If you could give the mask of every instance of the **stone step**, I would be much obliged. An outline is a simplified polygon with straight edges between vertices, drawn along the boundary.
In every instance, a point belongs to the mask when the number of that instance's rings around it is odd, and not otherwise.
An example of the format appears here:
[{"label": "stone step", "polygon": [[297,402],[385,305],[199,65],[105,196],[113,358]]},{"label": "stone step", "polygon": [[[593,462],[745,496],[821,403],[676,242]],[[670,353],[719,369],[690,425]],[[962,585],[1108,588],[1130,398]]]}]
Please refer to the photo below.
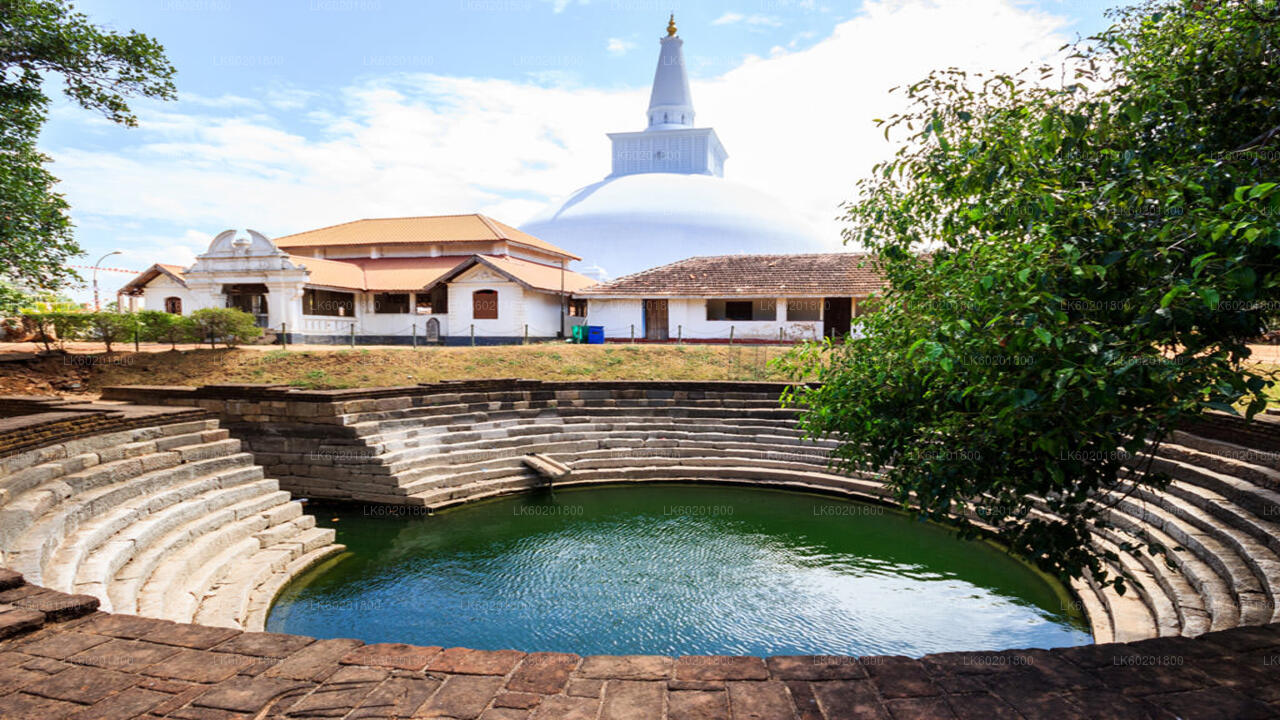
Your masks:
[{"label": "stone step", "polygon": [[[332,548],[335,532],[332,528],[314,528],[314,517],[304,516],[290,523],[291,532],[277,541],[262,545],[261,549],[229,566],[224,573],[202,599],[195,612],[193,621],[202,624],[229,627],[243,627],[248,614],[252,597],[256,588],[271,581],[272,576],[286,573],[291,563],[311,553]],[[309,526],[304,523],[304,519],[311,521]]]},{"label": "stone step", "polygon": [[[682,442],[705,445],[739,443],[747,439],[742,435],[726,432],[723,427],[717,431],[698,432],[673,428],[661,431],[647,430],[595,430],[580,432],[549,432],[517,438],[471,437],[464,440],[459,439],[447,445],[413,449],[380,455],[379,460],[386,464],[392,476],[414,468],[425,462],[443,463],[466,460],[465,452],[486,453],[491,456],[503,449],[514,455],[522,455],[529,451],[558,454],[554,447],[556,443],[596,443],[597,448],[621,445],[630,441],[653,443],[659,442],[675,446]],[[765,434],[749,435],[751,444],[758,448],[762,445],[777,448],[808,448],[816,446],[797,437]],[[656,432],[661,441],[653,441]],[[589,444],[581,447],[590,448]]]},{"label": "stone step", "polygon": [[[1101,599],[1112,626],[1112,641],[1117,642],[1128,642],[1159,636],[1156,623],[1149,607],[1135,593],[1129,592],[1122,596],[1111,590],[1102,590],[1093,578],[1089,576],[1088,581],[1092,584]],[[1112,567],[1111,572],[1118,572],[1118,568]]]},{"label": "stone step", "polygon": [[1148,525],[1159,527],[1185,547],[1206,561],[1226,580],[1241,612],[1239,623],[1249,625],[1269,622],[1273,610],[1261,580],[1249,564],[1231,545],[1229,529],[1219,524],[1213,529],[1203,529],[1153,503],[1138,503],[1131,499],[1120,502],[1128,513],[1142,519]]},{"label": "stone step", "polygon": [[1159,470],[1182,482],[1204,488],[1221,496],[1231,503],[1244,509],[1258,518],[1268,518],[1280,520],[1280,494],[1273,490],[1255,485],[1247,480],[1171,458],[1157,456],[1152,463],[1153,469]]},{"label": "stone step", "polygon": [[222,471],[238,469],[251,464],[252,456],[246,452],[237,454],[207,458],[121,478],[116,483],[97,486],[91,490],[75,494],[41,512],[39,519],[25,528],[14,544],[15,550],[5,553],[6,564],[22,572],[34,582],[43,582],[42,570],[63,538],[74,532],[80,524],[105,513],[124,502],[154,493],[165,487],[203,476],[216,474]]},{"label": "stone step", "polygon": [[695,401],[670,399],[652,400],[601,399],[593,401],[567,402],[549,398],[536,400],[478,396],[473,401],[432,404],[429,399],[424,399],[424,404],[412,407],[370,412],[346,413],[341,416],[344,425],[355,427],[374,423],[423,422],[438,417],[460,416],[481,413],[495,416],[536,413],[550,409],[566,414],[591,415],[606,411],[629,410],[636,412],[648,411],[653,414],[705,413],[737,414],[762,412],[795,415],[795,410],[781,408],[776,398],[762,398],[724,402],[709,400]]},{"label": "stone step", "polygon": [[346,550],[345,546],[331,543],[310,551],[290,562],[283,572],[273,574],[255,588],[250,595],[241,625],[244,630],[251,632],[260,632],[265,630],[266,621],[272,605],[279,594],[292,579],[299,576],[313,566]]},{"label": "stone step", "polygon": [[594,416],[567,416],[543,413],[529,417],[491,420],[484,416],[470,416],[438,418],[440,422],[430,425],[413,424],[407,421],[391,426],[383,424],[359,428],[365,442],[386,451],[393,451],[401,447],[411,447],[433,438],[445,437],[453,433],[486,430],[505,430],[517,435],[522,427],[557,426],[572,428],[587,426],[614,427],[632,426],[636,428],[651,427],[656,428],[714,426],[718,424],[731,424],[737,427],[798,434],[793,417],[773,419],[743,418],[728,413],[693,417],[680,417],[665,415],[639,415],[617,414]]},{"label": "stone step", "polygon": [[1230,461],[1268,468],[1274,471],[1280,472],[1280,453],[1269,451],[1261,451],[1224,441],[1200,436],[1183,431],[1175,431],[1168,442],[1161,446],[1162,451],[1170,447],[1192,450],[1205,454],[1214,455]]},{"label": "stone step", "polygon": [[[136,432],[115,433],[116,441],[101,451],[77,453],[66,457],[42,463],[11,473],[0,475],[0,505],[26,491],[64,476],[80,472],[88,468],[134,457],[145,453],[140,451],[150,448],[150,452],[163,452],[175,450],[186,446],[225,440],[228,436],[227,431],[219,429],[205,429],[205,423],[190,423],[200,427],[190,432],[173,433],[159,436],[148,441],[138,441]],[[131,448],[129,452],[116,453],[118,448]],[[168,426],[167,431],[180,426]]]},{"label": "stone step", "polygon": [[1128,593],[1138,592],[1153,619],[1158,635],[1162,637],[1182,635],[1182,622],[1173,600],[1166,592],[1165,587],[1147,565],[1112,541],[1104,534],[1099,533],[1094,535],[1093,542],[1099,549],[1115,553],[1119,559],[1117,564],[1123,573]]},{"label": "stone step", "polygon": [[1230,584],[1230,580],[1198,554],[1195,547],[1186,547],[1180,538],[1165,532],[1160,526],[1147,525],[1144,514],[1135,515],[1129,510],[1117,507],[1107,517],[1116,526],[1131,536],[1138,536],[1142,533],[1166,548],[1168,558],[1174,562],[1187,580],[1201,597],[1210,622],[1210,631],[1239,626],[1240,621],[1240,610]]},{"label": "stone step", "polygon": [[[1167,563],[1163,556],[1153,556],[1148,552],[1137,550],[1127,554],[1131,559],[1140,563],[1160,587],[1162,594],[1171,602],[1176,613],[1179,634],[1186,636],[1196,636],[1209,631],[1211,624],[1210,614],[1206,607],[1206,600],[1190,581],[1177,562]],[[1119,546],[1122,542],[1134,540],[1130,536],[1106,529],[1095,529],[1093,534],[1102,536],[1111,542],[1113,546]],[[1192,571],[1204,573],[1217,577],[1207,565],[1200,563]]]},{"label": "stone step", "polygon": [[[17,538],[31,525],[67,498],[101,487],[114,484],[149,472],[177,466],[183,463],[181,447],[145,455],[122,458],[100,463],[96,454],[79,454],[62,461],[34,468],[21,482],[15,482],[7,492],[0,494],[0,538],[0,551],[7,553],[17,548]],[[226,448],[221,439],[210,444]],[[38,484],[31,484],[34,479],[39,479]],[[198,434],[187,434],[198,439]]]},{"label": "stone step", "polygon": [[216,502],[227,504],[245,499],[255,492],[256,488],[240,485],[250,474],[224,472],[204,476],[163,488],[156,492],[134,498],[92,518],[64,537],[44,569],[46,587],[71,592],[81,565],[102,545],[114,540],[127,546],[134,546],[134,539],[117,537],[137,521],[152,520],[163,522],[167,511],[173,510],[179,517],[188,517],[194,512],[213,508]]},{"label": "stone step", "polygon": [[394,462],[399,456],[412,454],[413,450],[426,449],[437,450],[479,441],[502,440],[515,443],[523,438],[561,434],[580,436],[611,434],[639,437],[663,437],[669,433],[705,435],[710,434],[725,436],[729,440],[748,438],[778,438],[784,443],[808,443],[799,431],[789,426],[744,426],[726,418],[707,424],[668,422],[581,423],[577,424],[541,423],[510,427],[464,426],[434,434],[421,434],[402,441],[373,443],[378,455]]},{"label": "stone step", "polygon": [[[1247,516],[1229,504],[1218,505],[1216,514],[1209,512],[1172,490],[1185,489],[1193,498],[1195,491],[1208,493],[1202,489],[1179,487],[1175,481],[1172,488],[1162,493],[1140,488],[1136,494],[1182,520],[1188,526],[1208,534],[1229,547],[1238,559],[1246,565],[1257,580],[1269,610],[1260,608],[1257,612],[1266,613],[1266,619],[1260,622],[1271,622],[1280,596],[1280,559],[1270,547],[1239,527],[1247,523]],[[1242,621],[1253,625],[1255,617],[1246,613]],[[1227,516],[1231,521],[1223,520],[1220,516]]]},{"label": "stone step", "polygon": [[520,467],[518,472],[447,488],[416,493],[412,496],[421,504],[432,509],[439,509],[459,504],[498,496],[545,486],[545,480],[526,468]]},{"label": "stone step", "polygon": [[187,622],[191,620],[199,603],[229,566],[258,551],[263,546],[255,535],[269,528],[272,518],[281,517],[281,513],[260,512],[236,520],[221,527],[218,531],[200,536],[167,558],[139,588],[139,609],[142,614]]},{"label": "stone step", "polygon": [[1102,644],[1114,642],[1114,629],[1105,604],[1098,590],[1093,584],[1082,578],[1077,578],[1070,581],[1070,589],[1081,605],[1081,609],[1090,625],[1090,629],[1095,643]]},{"label": "stone step", "polygon": [[16,454],[0,460],[0,475],[10,476],[32,467],[83,455],[97,455],[100,450],[113,448],[125,444],[175,435],[217,429],[216,419],[201,419],[127,429],[73,438],[61,443]]},{"label": "stone step", "polygon": [[[301,504],[290,502],[289,493],[276,489],[242,502],[196,517],[184,524],[180,524],[157,538],[146,543],[144,549],[119,568],[107,585],[107,595],[102,599],[118,612],[137,613],[140,589],[162,563],[172,559],[180,549],[199,538],[211,536],[234,522],[253,515],[264,514],[270,522],[286,522],[301,514]],[[270,488],[275,480],[264,480],[265,488]]]}]

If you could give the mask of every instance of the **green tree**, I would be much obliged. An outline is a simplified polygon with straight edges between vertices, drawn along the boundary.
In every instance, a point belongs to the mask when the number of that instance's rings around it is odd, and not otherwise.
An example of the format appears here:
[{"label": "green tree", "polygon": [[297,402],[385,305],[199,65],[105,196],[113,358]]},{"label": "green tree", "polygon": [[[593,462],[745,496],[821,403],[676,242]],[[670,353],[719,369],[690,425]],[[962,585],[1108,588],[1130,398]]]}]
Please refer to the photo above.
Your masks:
[{"label": "green tree", "polygon": [[64,0],[6,0],[0,3],[0,152],[6,159],[0,166],[0,264],[13,277],[32,287],[54,289],[78,278],[64,263],[83,252],[74,239],[65,201],[54,189],[57,180],[46,167],[51,160],[36,148],[37,137],[46,117],[50,100],[43,88],[45,77],[62,76],[65,94],[84,108],[99,111],[111,121],[129,126],[137,124],[126,100],[138,96],[168,99],[175,97],[173,70],[157,41],[137,32],[122,34],[95,26]]},{"label": "green tree", "polygon": [[194,311],[189,317],[196,336],[201,339],[207,339],[213,347],[219,340],[228,348],[259,337],[263,334],[262,328],[257,326],[253,315],[234,308],[208,308]]},{"label": "green tree", "polygon": [[29,319],[37,329],[39,341],[43,344],[46,352],[52,351],[55,344],[60,349],[65,349],[66,343],[82,336],[89,326],[91,313],[54,309],[28,312],[23,315]]},{"label": "green tree", "polygon": [[[1114,11],[1111,29],[1074,47],[1063,63],[1014,75],[974,76],[955,70],[936,72],[906,89],[907,110],[883,122],[887,133],[904,134],[902,148],[859,185],[859,201],[848,205],[846,240],[866,245],[888,283],[877,312],[860,320],[860,332],[847,342],[805,348],[787,360],[787,368],[823,381],[788,398],[807,407],[801,422],[809,433],[838,440],[837,462],[847,469],[882,472],[899,501],[918,505],[923,516],[956,524],[966,536],[992,527],[1010,547],[1064,578],[1088,573],[1124,591],[1123,577],[1107,572],[1117,555],[1094,549],[1089,536],[1094,527],[1108,527],[1106,504],[1138,485],[1161,487],[1168,479],[1150,470],[1149,457],[1177,425],[1209,410],[1253,415],[1264,407],[1267,379],[1244,361],[1266,315],[1280,307],[1280,192],[1280,106],[1274,93],[1280,82],[1280,11],[1275,3],[1165,0]],[[1163,552],[1146,537],[1128,536],[1122,550]]]},{"label": "green tree", "polygon": [[84,331],[84,337],[104,343],[106,353],[112,352],[115,343],[122,342],[132,338],[136,327],[136,320],[132,313],[123,313],[107,310],[87,314]]}]

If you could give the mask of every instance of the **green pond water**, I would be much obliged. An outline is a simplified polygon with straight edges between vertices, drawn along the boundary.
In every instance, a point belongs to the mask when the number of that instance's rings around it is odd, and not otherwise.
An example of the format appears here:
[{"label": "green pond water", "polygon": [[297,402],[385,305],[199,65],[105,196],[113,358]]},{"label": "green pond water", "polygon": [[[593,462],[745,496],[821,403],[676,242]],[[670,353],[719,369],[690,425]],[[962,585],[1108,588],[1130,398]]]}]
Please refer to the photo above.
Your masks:
[{"label": "green pond water", "polygon": [[1082,619],[1063,610],[1073,605],[1060,587],[988,543],[958,540],[951,531],[882,507],[817,496],[739,486],[642,485],[535,492],[425,516],[407,508],[309,503],[308,508],[350,551],[299,576],[278,599],[267,622],[268,630],[322,637],[355,637],[365,641],[594,654],[923,654],[942,651],[1079,645],[1092,642]]}]

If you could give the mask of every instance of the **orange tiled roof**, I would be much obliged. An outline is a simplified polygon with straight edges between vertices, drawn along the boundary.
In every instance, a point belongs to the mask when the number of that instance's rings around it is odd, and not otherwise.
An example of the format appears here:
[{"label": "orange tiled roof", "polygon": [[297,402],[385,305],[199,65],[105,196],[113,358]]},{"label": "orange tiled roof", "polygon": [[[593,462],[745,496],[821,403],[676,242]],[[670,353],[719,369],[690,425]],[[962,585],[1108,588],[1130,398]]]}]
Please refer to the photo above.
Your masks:
[{"label": "orange tiled roof", "polygon": [[882,288],[883,280],[871,265],[868,255],[852,253],[819,253],[813,254],[740,255],[695,257],[625,276],[578,293],[585,297],[776,297],[865,296]]},{"label": "orange tiled roof", "polygon": [[558,293],[563,286],[564,293],[571,293],[583,288],[596,284],[596,280],[570,270],[564,270],[559,266],[546,265],[508,256],[476,255],[458,265],[436,280],[428,289],[441,283],[449,282],[477,264],[482,264],[518,283],[534,289]]},{"label": "orange tiled roof", "polygon": [[120,288],[119,292],[129,294],[140,294],[145,286],[161,274],[168,274],[180,283],[185,284],[183,275],[185,268],[176,265],[156,263],[136,276]]},{"label": "orange tiled roof", "polygon": [[507,241],[524,245],[577,260],[577,256],[531,235],[481,214],[364,219],[280,237],[273,240],[277,247],[287,250],[291,248],[426,243],[451,243]]},{"label": "orange tiled roof", "polygon": [[567,292],[574,292],[597,284],[597,280],[567,269],[563,273],[559,266],[550,266],[509,256],[481,256],[485,262],[526,285],[535,289],[560,292],[563,274],[563,289]]}]

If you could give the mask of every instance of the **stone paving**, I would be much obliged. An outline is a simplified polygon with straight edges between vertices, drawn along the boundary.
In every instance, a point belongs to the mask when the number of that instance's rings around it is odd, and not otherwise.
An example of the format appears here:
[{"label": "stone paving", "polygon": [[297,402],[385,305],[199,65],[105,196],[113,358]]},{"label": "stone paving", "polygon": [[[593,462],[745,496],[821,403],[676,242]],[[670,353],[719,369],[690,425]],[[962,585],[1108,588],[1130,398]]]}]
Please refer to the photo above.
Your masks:
[{"label": "stone paving", "polygon": [[489,651],[324,639],[193,625],[97,611],[94,597],[58,593],[25,583],[19,574],[0,569],[0,718],[7,720],[116,720],[170,718],[189,720],[355,718],[452,718],[456,720],[817,720],[933,718],[1052,718],[1056,720],[1122,718],[1280,718],[1280,624],[1225,630],[1196,638],[1172,638],[1062,649],[946,653],[923,657],[733,657],[587,656],[548,652]]}]

